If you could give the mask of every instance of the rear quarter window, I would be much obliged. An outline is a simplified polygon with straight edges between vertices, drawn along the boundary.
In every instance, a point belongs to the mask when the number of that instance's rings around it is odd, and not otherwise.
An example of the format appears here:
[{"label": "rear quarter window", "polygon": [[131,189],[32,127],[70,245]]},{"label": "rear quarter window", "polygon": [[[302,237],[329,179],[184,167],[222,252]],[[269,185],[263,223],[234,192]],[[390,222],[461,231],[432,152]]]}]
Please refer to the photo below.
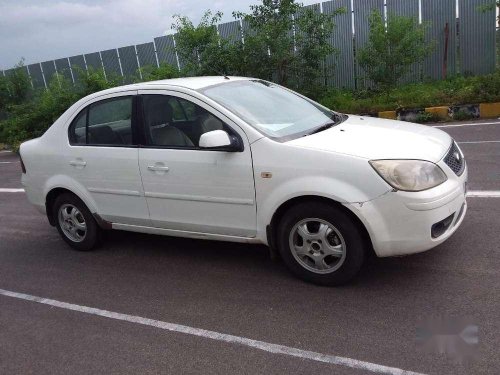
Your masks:
[{"label": "rear quarter window", "polygon": [[77,145],[83,145],[87,143],[86,125],[87,113],[87,108],[80,112],[70,125],[69,130],[69,136],[70,144]]}]

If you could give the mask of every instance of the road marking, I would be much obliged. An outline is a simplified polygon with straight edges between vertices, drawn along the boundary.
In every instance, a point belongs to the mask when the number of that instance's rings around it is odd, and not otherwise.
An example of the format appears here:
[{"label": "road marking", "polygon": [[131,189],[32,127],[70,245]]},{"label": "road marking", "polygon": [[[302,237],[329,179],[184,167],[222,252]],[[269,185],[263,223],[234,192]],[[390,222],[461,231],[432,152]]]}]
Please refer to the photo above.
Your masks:
[{"label": "road marking", "polygon": [[472,126],[491,125],[500,125],[500,122],[487,122],[485,123],[473,123],[459,124],[441,125],[435,125],[431,127],[442,128],[457,127]]},{"label": "road marking", "polygon": [[474,144],[491,143],[500,143],[500,141],[464,141],[462,142],[456,142],[459,144]]},{"label": "road marking", "polygon": [[0,164],[7,164],[16,163],[19,161],[0,161]]},{"label": "road marking", "polygon": [[117,320],[153,327],[168,331],[181,333],[185,334],[233,344],[238,344],[271,353],[283,355],[352,368],[366,370],[375,373],[395,375],[424,375],[418,373],[349,358],[319,353],[281,345],[251,339],[183,325],[156,320],[125,314],[83,306],[16,292],[0,289],[0,295],[38,303],[60,308]]},{"label": "road marking", "polygon": [[500,198],[500,191],[470,191],[467,193],[467,197],[475,197],[494,198]]},{"label": "road marking", "polygon": [[0,153],[11,153],[12,151],[5,150],[1,150]]},{"label": "road marking", "polygon": [[21,188],[0,188],[0,193],[17,193],[24,192],[25,190]]}]

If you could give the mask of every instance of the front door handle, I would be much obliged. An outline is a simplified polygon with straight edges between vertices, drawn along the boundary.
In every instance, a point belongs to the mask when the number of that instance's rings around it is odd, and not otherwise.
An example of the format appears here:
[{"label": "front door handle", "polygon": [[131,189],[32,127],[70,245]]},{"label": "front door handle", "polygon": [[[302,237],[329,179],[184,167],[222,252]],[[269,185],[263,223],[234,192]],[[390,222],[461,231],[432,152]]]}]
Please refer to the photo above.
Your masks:
[{"label": "front door handle", "polygon": [[148,166],[147,169],[154,172],[165,172],[169,171],[169,167],[164,166],[160,166],[154,165],[152,166]]}]

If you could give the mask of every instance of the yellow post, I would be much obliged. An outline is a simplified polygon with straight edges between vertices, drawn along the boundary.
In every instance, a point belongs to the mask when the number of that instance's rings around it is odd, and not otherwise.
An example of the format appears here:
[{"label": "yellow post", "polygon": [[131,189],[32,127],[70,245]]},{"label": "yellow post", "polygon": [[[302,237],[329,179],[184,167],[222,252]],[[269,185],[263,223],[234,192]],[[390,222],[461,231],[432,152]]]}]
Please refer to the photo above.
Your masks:
[{"label": "yellow post", "polygon": [[484,104],[480,104],[480,117],[482,118],[486,118],[499,117],[500,115],[500,103],[482,103]]}]

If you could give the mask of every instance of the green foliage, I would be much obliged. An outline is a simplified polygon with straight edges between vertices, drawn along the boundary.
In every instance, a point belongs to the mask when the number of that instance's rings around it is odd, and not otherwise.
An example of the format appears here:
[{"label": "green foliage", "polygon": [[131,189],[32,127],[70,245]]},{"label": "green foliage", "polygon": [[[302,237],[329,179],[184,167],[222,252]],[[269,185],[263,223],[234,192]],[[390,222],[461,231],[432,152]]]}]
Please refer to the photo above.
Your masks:
[{"label": "green foliage", "polygon": [[473,119],[474,117],[469,111],[462,109],[459,110],[453,114],[453,119],[457,121],[463,121]]},{"label": "green foliage", "polygon": [[222,17],[222,13],[218,12],[214,14],[208,10],[203,15],[198,25],[194,26],[191,20],[187,16],[174,15],[175,22],[171,27],[177,32],[176,37],[176,48],[179,60],[183,68],[182,75],[192,76],[207,75],[211,75],[232,74],[236,73],[234,60],[236,53],[237,46],[232,45],[226,40],[219,38],[217,31],[217,25]]},{"label": "green foliage", "polygon": [[296,30],[295,37],[296,52],[297,58],[295,72],[296,81],[294,87],[309,97],[318,98],[321,93],[318,89],[324,90],[324,80],[326,75],[325,68],[325,57],[338,52],[329,44],[328,39],[333,32],[335,26],[333,20],[336,15],[346,12],[345,8],[339,8],[333,14],[327,15],[317,13],[310,9],[301,10],[295,19],[295,26]]},{"label": "green foliage", "polygon": [[[21,88],[22,81],[18,75],[13,74],[7,78],[7,86],[11,92],[16,92],[18,96],[9,95],[9,103],[5,110],[6,114],[5,118],[0,121],[0,141],[11,145],[16,149],[22,141],[42,135],[57,118],[76,101],[83,97],[92,93],[116,86],[121,84],[121,78],[113,77],[106,79],[102,70],[94,70],[84,71],[75,67],[73,70],[76,74],[78,84],[74,85],[62,75],[55,74],[50,81],[46,90],[32,90],[28,80],[28,89],[24,95],[22,90],[13,91],[14,83]],[[19,100],[22,93],[23,100]]]},{"label": "green foliage", "polygon": [[8,118],[0,123],[0,140],[17,148],[20,143],[26,139],[37,137],[43,134],[50,125],[69,107],[77,100],[81,97],[74,89],[73,84],[60,75],[54,75],[47,90],[42,90],[34,93],[32,100],[11,106]]},{"label": "green foliage", "polygon": [[178,68],[166,63],[161,63],[159,67],[153,66],[146,66],[140,69],[141,74],[143,80],[135,78],[137,82],[142,81],[150,81],[166,79],[176,78],[180,76]]},{"label": "green foliage", "polygon": [[390,110],[396,110],[400,108],[421,108],[433,106],[472,104],[486,102],[500,102],[500,70],[492,74],[482,76],[468,77],[457,76],[445,80],[402,85],[384,92],[370,91],[363,91],[331,90],[321,98],[320,102],[324,105],[338,111],[348,113],[366,113]]},{"label": "green foliage", "polygon": [[9,103],[11,100],[10,93],[8,87],[8,81],[7,77],[1,76],[0,77],[0,120],[2,120],[6,115],[7,107]]},{"label": "green foliage", "polygon": [[[247,14],[240,12],[234,14],[234,16],[240,18],[249,25],[244,34],[245,44],[245,51],[252,55],[252,60],[247,60],[247,65],[250,70],[256,70],[257,77],[272,80],[274,75],[276,82],[286,86],[291,75],[291,71],[294,67],[296,56],[294,49],[293,26],[293,15],[297,13],[300,9],[300,5],[293,0],[263,0],[261,5],[250,5],[251,13]],[[249,65],[255,65],[254,69]]]},{"label": "green foliage", "polygon": [[378,89],[385,90],[396,86],[398,82],[403,76],[409,72],[412,64],[422,61],[433,50],[434,44],[426,42],[425,37],[427,26],[426,24],[419,24],[417,19],[411,17],[397,16],[389,14],[387,20],[387,27],[381,12],[374,10],[369,17],[370,29],[369,41],[366,46],[358,52],[358,60],[360,65],[364,70],[368,78],[374,82]]},{"label": "green foliage", "polygon": [[[117,86],[123,83],[123,77],[105,75],[103,69],[90,69],[86,71],[76,67],[72,67],[77,82],[76,86],[61,75],[54,75],[48,85],[47,89],[31,90],[31,85],[19,72],[24,72],[21,61],[17,71],[0,81],[0,96],[5,98],[1,103],[0,112],[5,113],[0,119],[0,142],[8,144],[17,149],[20,143],[27,139],[34,138],[42,135],[57,118],[76,101],[90,94]],[[154,79],[171,78],[178,75],[177,69],[165,64],[157,68],[145,69],[144,74],[146,79]]]},{"label": "green foliage", "polygon": [[76,77],[77,85],[76,89],[78,96],[83,97],[92,93],[115,87],[121,84],[122,78],[116,76],[106,77],[102,69],[94,69],[88,66],[88,71],[83,70],[78,67],[73,67],[73,72],[76,72]]},{"label": "green foliage", "polygon": [[297,3],[293,0],[263,0],[261,5],[250,6],[251,13],[233,12],[234,17],[241,18],[249,26],[244,33],[244,43],[239,35],[226,39],[218,36],[216,26],[221,19],[222,13],[206,12],[196,27],[188,17],[176,15],[173,28],[176,32],[176,47],[180,62],[183,67],[181,75],[239,75],[256,77],[276,82],[283,85],[297,89],[310,96],[317,97],[324,88],[324,61],[326,56],[335,51],[327,41],[334,29],[333,16],[346,10],[342,8],[333,14],[326,15],[302,8],[302,4]]},{"label": "green foliage", "polygon": [[31,83],[24,67],[24,59],[21,59],[19,63],[15,65],[13,70],[8,77],[0,77],[0,112],[8,110],[8,105],[16,105],[26,101],[31,93]]},{"label": "green foliage", "polygon": [[262,4],[250,6],[251,13],[247,14],[240,12],[232,13],[235,17],[243,19],[249,26],[244,33],[244,52],[242,56],[242,69],[244,74],[274,81],[282,85],[299,89],[307,94],[315,96],[317,88],[323,85],[319,78],[324,77],[323,67],[326,56],[335,51],[327,41],[334,29],[333,17],[346,10],[342,8],[332,15],[327,15],[315,12],[311,9],[305,8],[294,0],[263,0]]},{"label": "green foliage", "polygon": [[417,114],[415,121],[417,123],[421,123],[438,122],[440,119],[436,114],[424,111]]},{"label": "green foliage", "polygon": [[[496,9],[494,8],[500,9],[500,0],[490,0],[490,2],[488,3],[483,4],[477,7],[480,12],[487,12],[491,11]],[[500,26],[500,15],[498,12],[497,14],[497,21]]]}]

